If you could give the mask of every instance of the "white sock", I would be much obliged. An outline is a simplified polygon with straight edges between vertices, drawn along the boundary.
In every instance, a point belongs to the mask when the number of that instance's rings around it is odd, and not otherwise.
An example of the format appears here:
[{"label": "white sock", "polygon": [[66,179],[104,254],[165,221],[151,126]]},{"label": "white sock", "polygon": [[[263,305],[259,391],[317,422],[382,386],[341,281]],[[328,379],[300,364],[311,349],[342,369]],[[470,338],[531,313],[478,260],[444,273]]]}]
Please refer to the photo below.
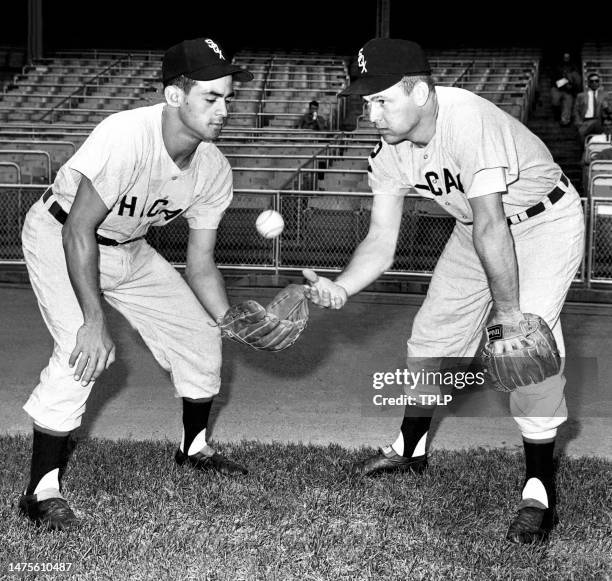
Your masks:
[{"label": "white sock", "polygon": [[401,431],[400,431],[398,436],[394,443],[390,445],[392,448],[398,455],[403,456],[404,448],[404,444],[403,435]]},{"label": "white sock", "polygon": [[549,507],[547,494],[544,486],[542,482],[537,478],[530,478],[525,485],[523,489],[522,496],[522,500],[528,499],[532,499],[536,500],[540,502],[548,508]]},{"label": "white sock", "polygon": [[51,489],[59,491],[59,468],[55,468],[46,474],[38,483],[34,491],[34,495],[43,490]]},{"label": "white sock", "polygon": [[[420,456],[425,454],[425,450],[427,437],[427,431],[420,439],[417,444],[411,456],[412,457]],[[404,456],[404,441],[402,432],[400,431],[398,436],[395,442],[391,446],[394,451],[400,456]]]},{"label": "white sock", "polygon": [[[202,450],[207,445],[206,438],[206,428],[199,432],[192,442],[186,455],[192,455]],[[184,433],[183,436],[181,446],[184,452]]]},{"label": "white sock", "polygon": [[425,454],[427,437],[428,432],[425,432],[418,442],[413,452],[412,457],[421,456]]}]

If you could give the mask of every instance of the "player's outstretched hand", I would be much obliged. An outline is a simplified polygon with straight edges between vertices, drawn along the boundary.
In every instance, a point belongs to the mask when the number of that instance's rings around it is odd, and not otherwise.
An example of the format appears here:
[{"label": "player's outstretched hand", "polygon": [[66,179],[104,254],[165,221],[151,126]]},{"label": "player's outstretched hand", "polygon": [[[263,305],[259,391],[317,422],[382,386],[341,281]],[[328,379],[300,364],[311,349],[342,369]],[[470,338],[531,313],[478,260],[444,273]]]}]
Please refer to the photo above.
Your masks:
[{"label": "player's outstretched hand", "polygon": [[97,379],[101,373],[115,361],[115,346],[107,330],[106,326],[103,322],[98,324],[85,323],[79,328],[76,338],[76,345],[69,358],[70,367],[76,366],[74,374],[75,381],[80,381],[82,386],[86,386]]},{"label": "player's outstretched hand", "polygon": [[304,269],[302,272],[307,281],[305,288],[305,296],[312,302],[317,305],[325,308],[340,309],[346,304],[348,297],[346,290],[340,285],[325,277],[319,277],[312,269]]}]

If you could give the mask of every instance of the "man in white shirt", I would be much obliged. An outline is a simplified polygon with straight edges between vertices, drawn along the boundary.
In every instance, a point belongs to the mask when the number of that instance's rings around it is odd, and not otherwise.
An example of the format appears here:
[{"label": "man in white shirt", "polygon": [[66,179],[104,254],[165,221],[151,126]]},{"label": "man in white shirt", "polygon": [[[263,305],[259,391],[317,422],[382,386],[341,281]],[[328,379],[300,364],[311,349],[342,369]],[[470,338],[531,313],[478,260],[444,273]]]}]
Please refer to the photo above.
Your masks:
[{"label": "man in white shirt", "polygon": [[580,142],[584,145],[585,140],[588,135],[595,134],[603,132],[602,119],[602,113],[611,107],[606,94],[600,83],[600,76],[596,73],[590,73],[587,79],[588,89],[578,94],[575,101],[574,108],[574,122],[578,130]]}]

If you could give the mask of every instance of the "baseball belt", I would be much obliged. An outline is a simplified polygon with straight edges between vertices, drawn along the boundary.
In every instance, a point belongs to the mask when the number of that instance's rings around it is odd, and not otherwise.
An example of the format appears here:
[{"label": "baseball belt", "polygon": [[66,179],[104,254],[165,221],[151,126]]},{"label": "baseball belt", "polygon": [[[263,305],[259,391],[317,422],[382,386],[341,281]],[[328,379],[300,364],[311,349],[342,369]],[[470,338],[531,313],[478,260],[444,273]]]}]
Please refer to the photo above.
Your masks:
[{"label": "baseball belt", "polygon": [[[61,207],[57,201],[53,201],[47,208],[49,212],[56,220],[62,224],[65,224],[68,215]],[[140,237],[121,242],[108,238],[96,233],[95,237],[98,244],[108,246],[117,246],[129,243],[144,238]],[[42,195],[42,200],[45,204],[53,194],[51,187]]]},{"label": "baseball belt", "polygon": [[558,201],[564,194],[569,186],[569,180],[563,173],[558,183],[563,185],[563,188],[558,184],[548,195],[545,199],[524,211],[507,217],[507,222],[509,226],[522,222],[542,212],[550,207]]}]

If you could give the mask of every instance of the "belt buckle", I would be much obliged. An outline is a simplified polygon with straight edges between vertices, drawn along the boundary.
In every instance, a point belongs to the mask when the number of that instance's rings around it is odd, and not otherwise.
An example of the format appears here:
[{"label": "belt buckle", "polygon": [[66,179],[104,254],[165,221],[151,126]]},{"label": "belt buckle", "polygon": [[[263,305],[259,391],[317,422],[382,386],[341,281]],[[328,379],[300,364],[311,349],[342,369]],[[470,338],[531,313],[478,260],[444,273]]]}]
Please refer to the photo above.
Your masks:
[{"label": "belt buckle", "polygon": [[526,210],[516,214],[517,219],[519,223],[527,220],[529,217],[527,210]]}]

